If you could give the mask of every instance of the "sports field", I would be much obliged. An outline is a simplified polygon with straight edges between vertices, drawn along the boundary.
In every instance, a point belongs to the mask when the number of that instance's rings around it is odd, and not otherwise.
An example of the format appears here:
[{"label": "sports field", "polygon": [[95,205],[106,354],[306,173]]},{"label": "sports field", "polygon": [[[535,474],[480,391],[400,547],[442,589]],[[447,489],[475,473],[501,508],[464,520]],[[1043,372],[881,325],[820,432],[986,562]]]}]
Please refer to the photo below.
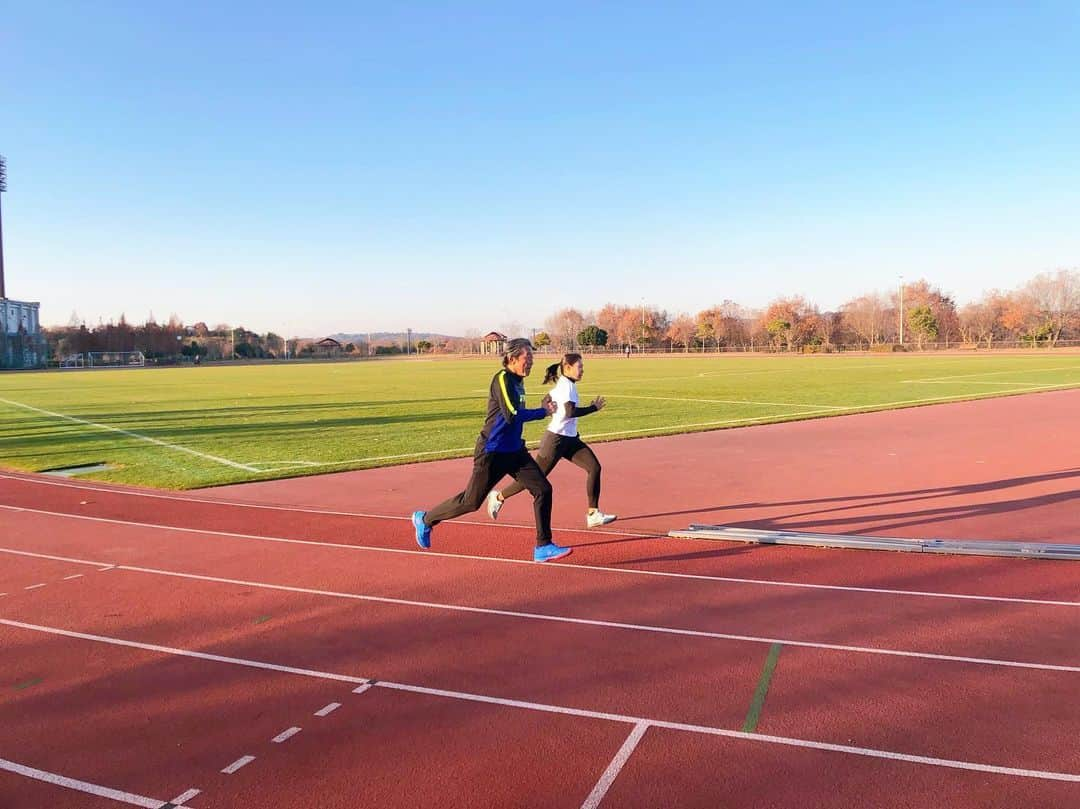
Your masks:
[{"label": "sports field", "polygon": [[[496,361],[441,359],[394,361],[9,374],[0,376],[0,466],[28,471],[104,463],[112,468],[86,477],[125,483],[180,489],[395,464],[470,454],[483,415],[489,380],[498,366]],[[1040,353],[1024,354],[749,357],[744,356],[586,359],[581,397],[606,396],[608,409],[582,422],[582,434],[591,441],[681,433],[987,397],[1080,387],[1080,353]],[[531,402],[539,403],[544,365],[554,360],[540,355],[527,385]],[[526,427],[526,436],[534,446],[544,426],[541,421]]]}]

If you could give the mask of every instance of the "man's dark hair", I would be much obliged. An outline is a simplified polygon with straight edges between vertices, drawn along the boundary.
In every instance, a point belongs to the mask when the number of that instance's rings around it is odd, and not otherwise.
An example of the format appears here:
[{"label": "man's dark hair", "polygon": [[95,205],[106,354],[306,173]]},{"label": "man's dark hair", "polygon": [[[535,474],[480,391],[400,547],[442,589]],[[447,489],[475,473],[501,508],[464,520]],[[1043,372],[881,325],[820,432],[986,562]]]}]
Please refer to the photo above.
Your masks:
[{"label": "man's dark hair", "polygon": [[526,350],[532,350],[533,347],[529,339],[523,338],[515,338],[510,340],[506,343],[505,350],[502,361],[504,368],[508,365],[509,361],[521,355]]}]

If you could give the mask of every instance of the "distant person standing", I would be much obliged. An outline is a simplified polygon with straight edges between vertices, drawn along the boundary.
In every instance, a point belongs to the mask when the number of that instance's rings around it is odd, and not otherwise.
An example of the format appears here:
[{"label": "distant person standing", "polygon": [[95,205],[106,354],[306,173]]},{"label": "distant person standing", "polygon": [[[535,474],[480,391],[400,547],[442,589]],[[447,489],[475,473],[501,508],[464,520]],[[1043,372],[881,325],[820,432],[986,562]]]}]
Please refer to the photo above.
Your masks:
[{"label": "distant person standing", "polygon": [[[600,512],[601,466],[594,453],[578,436],[577,419],[603,409],[606,403],[604,397],[596,397],[589,406],[578,407],[579,398],[576,384],[583,376],[583,360],[579,353],[566,353],[560,362],[547,367],[544,384],[556,383],[549,395],[556,407],[535,458],[540,470],[546,477],[561,459],[567,459],[587,472],[586,491],[588,501],[586,527],[593,528],[613,522],[617,516]],[[492,489],[486,501],[486,511],[495,520],[505,500],[521,492],[524,488],[519,481],[500,491]]]},{"label": "distant person standing", "polygon": [[544,395],[541,408],[529,409],[525,407],[524,379],[531,371],[533,363],[532,345],[528,339],[516,338],[508,342],[502,362],[503,368],[493,378],[490,387],[486,418],[476,444],[472,474],[464,490],[428,511],[414,511],[412,518],[418,545],[425,549],[431,547],[431,529],[441,522],[478,510],[484,502],[485,496],[502,477],[509,475],[532,494],[537,535],[533,561],[546,562],[570,555],[572,548],[559,546],[552,542],[551,520],[552,492],[550,484],[525,447],[522,432],[524,422],[542,419],[556,411],[550,396]]},{"label": "distant person standing", "polygon": [[624,349],[626,358],[630,358],[631,354],[631,348],[630,344],[626,344]]}]

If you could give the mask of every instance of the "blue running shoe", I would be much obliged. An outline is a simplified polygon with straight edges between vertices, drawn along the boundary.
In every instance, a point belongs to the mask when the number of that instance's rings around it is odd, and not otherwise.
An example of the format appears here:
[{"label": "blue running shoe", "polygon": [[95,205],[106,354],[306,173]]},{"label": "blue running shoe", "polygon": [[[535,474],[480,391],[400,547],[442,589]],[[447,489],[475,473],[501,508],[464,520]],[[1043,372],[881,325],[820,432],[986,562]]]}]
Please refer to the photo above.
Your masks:
[{"label": "blue running shoe", "polygon": [[427,512],[418,510],[412,513],[412,520],[415,530],[416,541],[419,546],[424,549],[429,549],[431,546],[431,528],[424,523],[424,518]]},{"label": "blue running shoe", "polygon": [[534,562],[547,562],[563,558],[571,554],[574,548],[569,547],[563,547],[553,543],[549,543],[545,545],[534,548]]}]

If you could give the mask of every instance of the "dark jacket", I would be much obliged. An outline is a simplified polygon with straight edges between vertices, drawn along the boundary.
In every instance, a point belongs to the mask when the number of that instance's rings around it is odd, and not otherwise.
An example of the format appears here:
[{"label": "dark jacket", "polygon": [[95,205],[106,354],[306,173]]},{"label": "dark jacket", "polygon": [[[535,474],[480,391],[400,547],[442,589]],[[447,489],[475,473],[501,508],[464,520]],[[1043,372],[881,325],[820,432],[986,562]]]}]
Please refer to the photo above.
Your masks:
[{"label": "dark jacket", "polygon": [[478,439],[475,452],[477,456],[485,452],[508,453],[521,451],[525,445],[522,432],[524,422],[544,419],[547,415],[545,408],[529,409],[525,407],[524,378],[504,369],[495,374],[490,387],[486,419]]}]

